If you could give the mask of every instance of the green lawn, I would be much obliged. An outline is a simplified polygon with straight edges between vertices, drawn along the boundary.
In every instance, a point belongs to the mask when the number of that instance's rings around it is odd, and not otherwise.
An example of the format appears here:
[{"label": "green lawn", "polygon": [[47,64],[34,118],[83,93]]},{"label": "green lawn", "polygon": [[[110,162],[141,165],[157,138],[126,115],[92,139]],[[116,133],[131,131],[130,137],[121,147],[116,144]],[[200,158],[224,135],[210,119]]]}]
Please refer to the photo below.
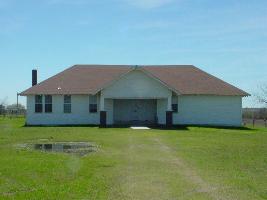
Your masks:
[{"label": "green lawn", "polygon": [[[179,199],[183,200],[233,199],[248,200],[267,199],[267,129],[261,128],[239,130],[235,129],[188,127],[179,130],[162,130],[158,129],[144,130],[132,130],[128,128],[115,128],[79,127],[24,127],[24,118],[18,119],[0,119],[0,199],[111,199],[116,200],[127,199],[162,200]],[[47,153],[17,148],[17,144],[30,143],[40,143],[41,139],[48,139],[52,141],[84,141],[93,142],[99,146],[99,151],[83,157],[57,153]]]}]

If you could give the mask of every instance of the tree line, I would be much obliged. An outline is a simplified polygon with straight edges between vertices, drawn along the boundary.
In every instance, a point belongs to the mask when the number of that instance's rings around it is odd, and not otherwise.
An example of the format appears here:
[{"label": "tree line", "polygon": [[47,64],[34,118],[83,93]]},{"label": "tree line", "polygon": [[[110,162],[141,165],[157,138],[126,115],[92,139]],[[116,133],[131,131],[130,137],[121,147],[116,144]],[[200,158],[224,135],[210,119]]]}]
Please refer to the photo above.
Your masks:
[{"label": "tree line", "polygon": [[267,119],[267,108],[244,108],[243,111],[243,118],[246,119]]}]

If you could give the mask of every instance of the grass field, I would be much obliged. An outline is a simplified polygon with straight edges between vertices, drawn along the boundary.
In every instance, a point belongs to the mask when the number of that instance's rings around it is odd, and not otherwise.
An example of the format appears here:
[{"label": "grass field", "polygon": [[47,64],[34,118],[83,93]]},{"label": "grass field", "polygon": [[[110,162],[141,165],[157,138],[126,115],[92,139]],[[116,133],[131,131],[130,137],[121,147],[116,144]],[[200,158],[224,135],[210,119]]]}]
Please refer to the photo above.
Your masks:
[{"label": "grass field", "polygon": [[[162,130],[158,129],[144,130],[132,130],[128,128],[111,128],[103,129],[95,127],[24,127],[24,118],[18,119],[0,119],[0,199],[101,199],[120,200],[125,199],[164,200],[179,199],[184,200],[233,199],[248,200],[267,199],[267,129],[263,128],[247,129],[235,129],[187,127],[176,130]],[[61,153],[48,153],[17,148],[17,144],[41,142],[43,138],[52,141],[84,141],[93,142],[99,146],[99,151],[82,157]]]}]

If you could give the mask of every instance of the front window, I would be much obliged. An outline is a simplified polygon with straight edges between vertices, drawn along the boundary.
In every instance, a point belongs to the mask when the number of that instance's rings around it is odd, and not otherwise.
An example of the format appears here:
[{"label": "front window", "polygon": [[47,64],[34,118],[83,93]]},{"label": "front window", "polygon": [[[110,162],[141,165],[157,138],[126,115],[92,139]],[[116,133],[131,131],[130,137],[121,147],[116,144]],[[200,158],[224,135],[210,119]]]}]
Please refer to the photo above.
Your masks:
[{"label": "front window", "polygon": [[35,112],[38,113],[42,113],[42,95],[35,95]]},{"label": "front window", "polygon": [[52,95],[45,95],[45,112],[47,113],[51,113],[52,111]]},{"label": "front window", "polygon": [[64,113],[71,113],[71,95],[64,95]]},{"label": "front window", "polygon": [[178,105],[176,104],[172,104],[172,111],[175,113],[179,112],[178,111]]},{"label": "front window", "polygon": [[97,96],[95,95],[89,95],[89,112],[92,113],[96,113],[97,111]]}]

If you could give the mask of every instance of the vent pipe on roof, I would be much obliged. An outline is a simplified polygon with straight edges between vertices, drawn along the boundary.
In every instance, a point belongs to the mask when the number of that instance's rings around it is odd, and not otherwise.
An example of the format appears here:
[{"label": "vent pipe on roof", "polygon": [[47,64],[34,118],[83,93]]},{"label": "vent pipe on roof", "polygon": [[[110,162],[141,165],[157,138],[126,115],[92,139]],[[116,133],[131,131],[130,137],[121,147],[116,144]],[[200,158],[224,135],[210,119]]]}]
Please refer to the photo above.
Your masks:
[{"label": "vent pipe on roof", "polygon": [[32,86],[36,85],[37,83],[37,71],[38,70],[34,69],[32,71]]}]

